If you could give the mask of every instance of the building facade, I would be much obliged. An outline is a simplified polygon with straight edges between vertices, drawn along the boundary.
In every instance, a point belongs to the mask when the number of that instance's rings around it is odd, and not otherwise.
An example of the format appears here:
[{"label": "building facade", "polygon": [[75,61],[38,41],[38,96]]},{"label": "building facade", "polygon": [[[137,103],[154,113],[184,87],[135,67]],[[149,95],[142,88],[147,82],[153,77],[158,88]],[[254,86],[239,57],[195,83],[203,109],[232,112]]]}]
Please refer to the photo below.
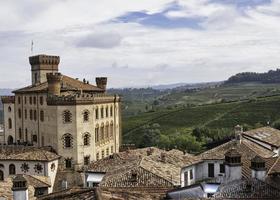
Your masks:
[{"label": "building facade", "polygon": [[2,98],[4,109],[4,122],[5,134],[4,139],[6,144],[20,144],[33,145],[38,147],[47,146],[52,146],[62,158],[60,164],[62,164],[67,168],[72,168],[87,165],[92,162],[108,156],[119,151],[121,140],[121,122],[120,97],[116,95],[110,95],[106,94],[107,77],[96,77],[96,86],[91,84],[84,79],[83,81],[61,74],[58,67],[60,60],[59,56],[40,55],[29,57],[31,68],[31,85],[12,92],[16,95]]}]

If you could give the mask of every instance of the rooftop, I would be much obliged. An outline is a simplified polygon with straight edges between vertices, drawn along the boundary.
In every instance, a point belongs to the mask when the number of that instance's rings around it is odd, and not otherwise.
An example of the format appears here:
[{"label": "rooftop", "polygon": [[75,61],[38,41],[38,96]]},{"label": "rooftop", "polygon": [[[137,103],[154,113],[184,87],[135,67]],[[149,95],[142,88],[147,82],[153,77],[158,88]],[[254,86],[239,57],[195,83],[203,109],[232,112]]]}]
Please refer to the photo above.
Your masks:
[{"label": "rooftop", "polygon": [[[104,92],[104,90],[94,85],[87,83],[85,83],[83,82],[65,75],[63,75],[62,78],[61,87],[61,91],[79,91],[96,92]],[[48,87],[48,83],[47,82],[39,84],[33,85],[32,85],[13,91],[15,93],[21,93],[36,92],[40,93],[41,92],[47,92]]]},{"label": "rooftop", "polygon": [[60,158],[60,156],[59,156],[51,150],[51,148],[42,147],[42,148],[33,147],[25,146],[5,146],[1,145],[0,148],[0,160],[13,160],[32,161],[50,161],[55,160]]},{"label": "rooftop", "polygon": [[278,147],[280,147],[280,130],[272,128],[273,127],[264,127],[260,128],[244,132],[243,135],[249,137],[253,138],[257,140],[262,141],[271,145]]},{"label": "rooftop", "polygon": [[[127,183],[126,183],[133,172],[139,175],[146,174],[148,178],[144,180],[140,181],[142,176],[139,176],[138,185],[135,183],[134,185],[140,186],[141,184],[146,185],[152,185],[158,181],[162,182],[164,186],[165,185],[169,186],[176,185],[180,185],[180,172],[182,167],[187,164],[190,163],[193,157],[192,155],[184,155],[183,152],[176,150],[166,151],[156,148],[146,148],[142,149],[130,150],[123,152],[119,153],[98,161],[94,163],[89,166],[89,171],[94,172],[106,172],[105,176],[101,183],[101,185],[109,187],[110,186],[116,186],[119,184],[125,186],[132,185]],[[119,183],[120,177],[123,183]],[[151,182],[153,179],[153,183]]]}]

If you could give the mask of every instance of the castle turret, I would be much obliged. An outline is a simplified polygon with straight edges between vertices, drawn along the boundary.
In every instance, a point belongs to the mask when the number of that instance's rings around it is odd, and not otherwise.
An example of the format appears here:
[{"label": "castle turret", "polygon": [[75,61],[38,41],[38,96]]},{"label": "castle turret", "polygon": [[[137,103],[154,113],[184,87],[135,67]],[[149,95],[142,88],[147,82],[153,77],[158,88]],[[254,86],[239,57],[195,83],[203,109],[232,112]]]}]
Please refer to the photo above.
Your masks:
[{"label": "castle turret", "polygon": [[96,83],[97,87],[102,88],[100,89],[106,90],[107,84],[107,77],[96,77]]},{"label": "castle turret", "polygon": [[47,80],[47,76],[45,76],[49,73],[53,73],[58,72],[58,66],[60,62],[60,58],[59,56],[41,55],[35,55],[37,56],[33,56],[29,57],[29,61],[31,66],[32,76],[32,85],[46,82]]},{"label": "castle turret", "polygon": [[252,170],[251,172],[252,178],[257,178],[255,179],[263,180],[264,182],[266,175],[265,161],[261,158],[262,157],[257,156],[255,156],[251,161],[251,170]]},{"label": "castle turret", "polygon": [[235,180],[240,180],[242,176],[242,171],[241,154],[234,148],[231,149],[225,153],[225,181],[228,182]]},{"label": "castle turret", "polygon": [[13,193],[13,199],[16,200],[28,200],[28,191],[27,182],[25,178],[24,179],[23,175],[17,175],[13,180],[13,185],[12,189]]},{"label": "castle turret", "polygon": [[48,90],[48,94],[51,95],[55,95],[59,96],[61,91],[61,87],[62,75],[59,73],[49,73],[47,74]]}]

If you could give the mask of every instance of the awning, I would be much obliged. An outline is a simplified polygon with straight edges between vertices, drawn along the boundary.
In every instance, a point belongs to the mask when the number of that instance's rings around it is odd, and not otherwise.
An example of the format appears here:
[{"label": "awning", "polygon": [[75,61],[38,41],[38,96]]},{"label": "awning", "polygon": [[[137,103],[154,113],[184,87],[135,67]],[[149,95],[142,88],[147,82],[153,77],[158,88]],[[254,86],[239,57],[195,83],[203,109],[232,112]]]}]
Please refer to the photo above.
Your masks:
[{"label": "awning", "polygon": [[87,182],[100,183],[102,180],[105,174],[95,173],[97,174],[88,174],[87,178]]}]

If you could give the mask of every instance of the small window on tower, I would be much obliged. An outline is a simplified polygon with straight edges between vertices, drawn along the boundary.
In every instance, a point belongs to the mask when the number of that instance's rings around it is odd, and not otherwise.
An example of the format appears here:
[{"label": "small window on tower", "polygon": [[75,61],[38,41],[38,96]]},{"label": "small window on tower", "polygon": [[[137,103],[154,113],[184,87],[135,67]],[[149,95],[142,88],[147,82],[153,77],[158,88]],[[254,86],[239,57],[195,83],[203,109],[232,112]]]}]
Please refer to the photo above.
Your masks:
[{"label": "small window on tower", "polygon": [[12,110],[10,106],[8,108],[8,112],[11,112]]},{"label": "small window on tower", "polygon": [[89,111],[87,110],[83,112],[83,120],[84,122],[88,122],[89,120]]},{"label": "small window on tower", "polygon": [[35,72],[34,77],[35,83],[37,83],[38,79],[38,74],[36,73]]},{"label": "small window on tower", "polygon": [[66,123],[71,123],[72,121],[72,115],[70,111],[68,110],[67,110],[63,112],[63,122]]}]

